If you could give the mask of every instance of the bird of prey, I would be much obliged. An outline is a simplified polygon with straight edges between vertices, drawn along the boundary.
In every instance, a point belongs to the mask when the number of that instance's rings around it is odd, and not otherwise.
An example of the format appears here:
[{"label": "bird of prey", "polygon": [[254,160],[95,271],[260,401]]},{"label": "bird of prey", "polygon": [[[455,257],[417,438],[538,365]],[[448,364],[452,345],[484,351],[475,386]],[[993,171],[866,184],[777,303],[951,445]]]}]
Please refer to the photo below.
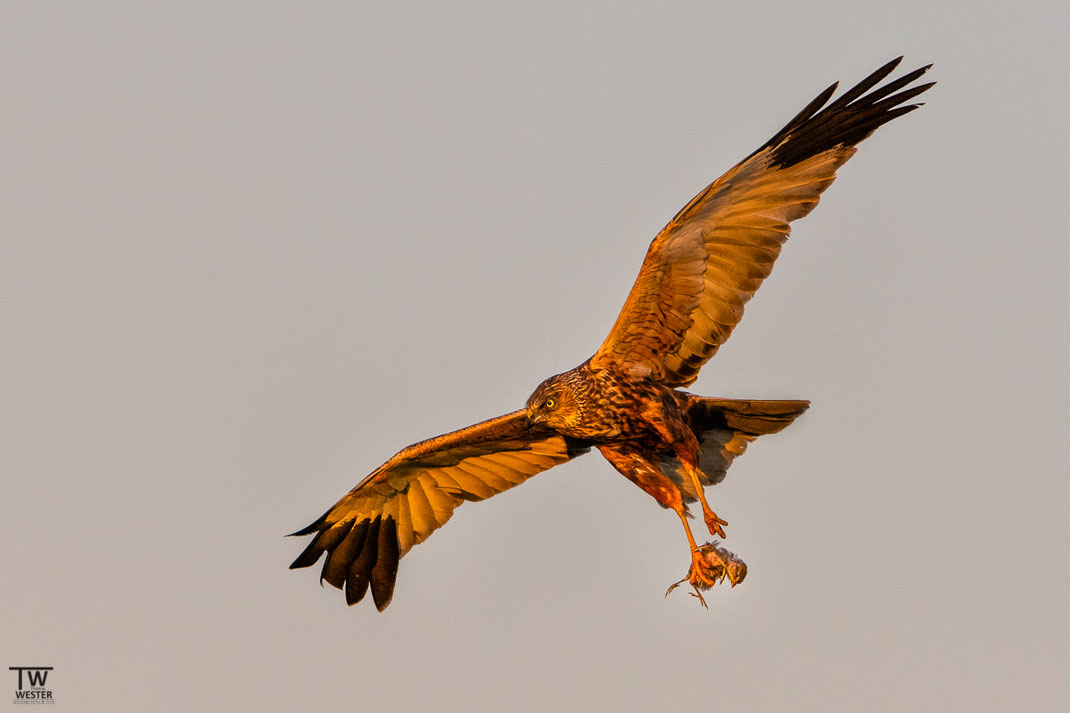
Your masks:
[{"label": "bird of prey", "polygon": [[699,592],[728,577],[734,586],[745,574],[745,565],[716,541],[699,546],[688,524],[688,503],[699,502],[709,534],[723,538],[725,522],[709,506],[703,488],[722,481],[730,464],[756,437],[781,431],[808,408],[808,401],[764,401],[701,397],[684,391],[740,322],[745,305],[767,277],[790,231],[789,223],[808,214],[860,143],[880,126],[922,105],[908,102],[935,83],[912,85],[931,65],[882,84],[898,65],[901,57],[880,68],[830,103],[838,84],[822,92],[764,144],[695,196],[652,241],[636,280],[612,329],[595,354],[578,366],[539,383],[523,409],[406,447],[381,465],[312,524],[293,534],[314,536],[290,568],[310,567],[326,552],[321,579],[342,590],[350,606],[362,600],[369,589],[380,612],[391,602],[400,558],[447,522],[462,502],[484,500],[596,447],[615,469],[680,518],[693,559],[685,579]]}]

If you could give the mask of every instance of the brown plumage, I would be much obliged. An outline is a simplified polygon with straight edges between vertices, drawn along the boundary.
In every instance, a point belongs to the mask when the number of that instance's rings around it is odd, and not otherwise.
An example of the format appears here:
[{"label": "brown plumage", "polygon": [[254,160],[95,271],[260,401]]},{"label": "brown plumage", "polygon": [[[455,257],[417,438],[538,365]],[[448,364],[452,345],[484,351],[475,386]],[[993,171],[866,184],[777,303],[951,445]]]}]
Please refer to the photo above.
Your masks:
[{"label": "brown plumage", "polygon": [[716,543],[698,546],[687,522],[687,503],[699,501],[709,533],[723,537],[725,522],[708,507],[703,488],[721,481],[733,459],[755,438],[783,430],[808,408],[807,401],[750,401],[699,397],[674,388],[689,385],[742,318],[744,305],[768,276],[790,231],[789,222],[808,214],[834,179],[836,170],[855,153],[855,146],[883,124],[921,105],[905,103],[930,88],[932,83],[908,86],[928,70],[926,66],[878,87],[902,58],[886,64],[833,102],[836,84],[826,89],[766,143],[693,198],[652,241],[636,281],[613,328],[597,352],[580,366],[542,382],[521,410],[409,446],[379,467],[312,524],[294,534],[314,537],[290,568],[309,567],[327,553],[320,578],[343,590],[350,605],[362,600],[369,589],[379,611],[391,602],[399,559],[447,521],[461,502],[482,500],[517,485],[535,474],[596,448],[618,471],[680,517],[691,548],[692,562],[686,578],[698,593],[728,576],[733,586],[745,576],[747,566]]}]

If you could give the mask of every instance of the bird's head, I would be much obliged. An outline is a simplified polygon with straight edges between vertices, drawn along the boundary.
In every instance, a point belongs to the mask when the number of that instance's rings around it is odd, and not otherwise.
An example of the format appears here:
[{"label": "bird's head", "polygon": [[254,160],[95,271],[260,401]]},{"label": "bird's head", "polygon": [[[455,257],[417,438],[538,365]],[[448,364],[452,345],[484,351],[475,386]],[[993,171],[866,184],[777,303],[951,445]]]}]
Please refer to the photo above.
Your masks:
[{"label": "bird's head", "polygon": [[576,425],[582,417],[582,412],[577,395],[565,373],[553,376],[541,383],[527,400],[526,409],[529,421],[533,424],[543,423],[561,432],[567,432],[570,426]]}]

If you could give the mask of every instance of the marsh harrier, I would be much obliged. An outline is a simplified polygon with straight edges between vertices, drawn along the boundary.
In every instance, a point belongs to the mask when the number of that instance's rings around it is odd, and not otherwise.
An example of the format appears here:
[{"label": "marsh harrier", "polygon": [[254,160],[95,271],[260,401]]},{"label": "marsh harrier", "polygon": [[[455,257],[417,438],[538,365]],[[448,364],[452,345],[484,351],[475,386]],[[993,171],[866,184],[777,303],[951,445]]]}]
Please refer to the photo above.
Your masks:
[{"label": "marsh harrier", "polygon": [[683,390],[730,335],[744,313],[744,306],[767,277],[790,231],[789,223],[808,214],[860,143],[880,126],[921,106],[907,102],[932,87],[932,83],[910,86],[930,68],[923,67],[882,85],[902,58],[891,61],[830,103],[837,85],[824,90],[773,137],[693,198],[652,241],[633,287],[610,333],[595,354],[572,370],[548,378],[535,389],[523,409],[406,447],[371,473],[316,521],[294,534],[314,536],[290,568],[310,567],[326,552],[321,579],[344,591],[349,605],[361,601],[369,589],[379,611],[391,602],[400,558],[447,522],[461,503],[485,499],[520,484],[536,474],[597,448],[613,467],[681,519],[693,558],[686,578],[699,593],[728,576],[734,586],[745,574],[745,566],[716,542],[699,546],[688,524],[688,503],[699,502],[709,534],[723,538],[725,522],[710,508],[703,488],[722,481],[730,464],[756,437],[781,431],[808,408],[808,401],[762,401],[699,397]]}]

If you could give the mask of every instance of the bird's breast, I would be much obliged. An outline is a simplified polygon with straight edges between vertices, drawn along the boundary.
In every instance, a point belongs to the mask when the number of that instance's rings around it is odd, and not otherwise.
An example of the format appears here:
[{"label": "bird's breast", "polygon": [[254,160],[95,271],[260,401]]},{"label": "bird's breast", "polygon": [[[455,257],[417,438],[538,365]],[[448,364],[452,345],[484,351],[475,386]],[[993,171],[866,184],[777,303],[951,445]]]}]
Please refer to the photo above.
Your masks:
[{"label": "bird's breast", "polygon": [[603,443],[644,439],[649,436],[654,422],[663,417],[667,393],[672,401],[671,390],[647,379],[630,377],[614,370],[602,369],[595,371],[580,367],[576,382],[572,384],[576,400],[576,413],[566,429],[557,429],[565,435]]}]

